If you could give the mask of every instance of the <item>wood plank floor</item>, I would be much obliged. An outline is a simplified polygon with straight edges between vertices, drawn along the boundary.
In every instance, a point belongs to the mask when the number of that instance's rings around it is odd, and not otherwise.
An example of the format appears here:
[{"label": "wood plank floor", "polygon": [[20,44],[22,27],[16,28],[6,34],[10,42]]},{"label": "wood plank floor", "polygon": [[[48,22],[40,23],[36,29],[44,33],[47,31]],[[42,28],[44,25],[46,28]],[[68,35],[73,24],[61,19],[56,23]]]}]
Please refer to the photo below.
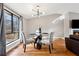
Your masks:
[{"label": "wood plank floor", "polygon": [[27,48],[25,54],[23,51],[23,45],[21,44],[17,47],[13,49],[9,52],[8,51],[7,56],[77,56],[75,54],[70,51],[66,49],[65,45],[65,41],[62,39],[58,39],[54,41],[54,48],[51,54],[49,54],[48,46],[47,45],[43,45],[41,50],[35,49],[33,45],[34,44],[31,44],[27,45]]}]

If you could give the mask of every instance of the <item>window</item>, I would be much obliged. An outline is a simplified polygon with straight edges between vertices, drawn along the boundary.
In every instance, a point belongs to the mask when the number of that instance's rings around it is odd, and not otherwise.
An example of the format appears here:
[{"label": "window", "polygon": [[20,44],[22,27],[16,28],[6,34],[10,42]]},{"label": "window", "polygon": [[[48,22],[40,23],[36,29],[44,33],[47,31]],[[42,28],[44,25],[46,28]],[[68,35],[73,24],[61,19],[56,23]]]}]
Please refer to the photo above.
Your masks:
[{"label": "window", "polygon": [[18,17],[12,13],[6,10],[4,10],[4,16],[5,26],[5,30],[6,36],[5,34],[6,40],[6,44],[8,44],[18,39],[19,39],[19,17]]},{"label": "window", "polygon": [[15,35],[15,39],[18,39],[19,37],[19,18],[17,16],[13,15],[13,32]]}]

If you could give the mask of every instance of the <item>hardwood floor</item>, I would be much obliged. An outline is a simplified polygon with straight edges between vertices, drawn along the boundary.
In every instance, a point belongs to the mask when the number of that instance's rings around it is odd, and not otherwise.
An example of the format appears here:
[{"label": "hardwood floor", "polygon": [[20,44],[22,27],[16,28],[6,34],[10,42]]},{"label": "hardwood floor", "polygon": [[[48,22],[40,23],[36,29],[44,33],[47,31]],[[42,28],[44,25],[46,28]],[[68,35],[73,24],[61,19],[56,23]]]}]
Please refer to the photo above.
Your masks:
[{"label": "hardwood floor", "polygon": [[65,45],[65,41],[62,39],[58,39],[54,41],[54,48],[51,54],[49,53],[48,46],[44,45],[43,45],[41,50],[35,49],[33,45],[34,44],[31,44],[27,45],[27,48],[25,54],[23,51],[23,45],[21,44],[17,47],[13,49],[11,49],[13,50],[9,52],[8,51],[7,56],[77,56],[75,54],[70,51],[66,49]]}]

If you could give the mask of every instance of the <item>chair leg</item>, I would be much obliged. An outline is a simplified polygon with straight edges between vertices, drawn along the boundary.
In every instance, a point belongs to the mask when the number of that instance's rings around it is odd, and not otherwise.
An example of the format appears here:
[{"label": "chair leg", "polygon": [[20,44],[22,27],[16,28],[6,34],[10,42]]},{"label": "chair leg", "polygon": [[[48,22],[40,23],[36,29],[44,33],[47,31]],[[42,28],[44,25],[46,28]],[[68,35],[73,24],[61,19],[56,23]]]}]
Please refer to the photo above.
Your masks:
[{"label": "chair leg", "polygon": [[51,45],[53,51],[53,42]]},{"label": "chair leg", "polygon": [[25,53],[26,50],[26,44],[23,45],[24,51]]},{"label": "chair leg", "polygon": [[49,52],[51,55],[51,46],[49,44]]},{"label": "chair leg", "polygon": [[42,44],[37,44],[37,48],[40,50],[42,46]]},{"label": "chair leg", "polygon": [[35,42],[34,44],[34,49],[35,47]]}]

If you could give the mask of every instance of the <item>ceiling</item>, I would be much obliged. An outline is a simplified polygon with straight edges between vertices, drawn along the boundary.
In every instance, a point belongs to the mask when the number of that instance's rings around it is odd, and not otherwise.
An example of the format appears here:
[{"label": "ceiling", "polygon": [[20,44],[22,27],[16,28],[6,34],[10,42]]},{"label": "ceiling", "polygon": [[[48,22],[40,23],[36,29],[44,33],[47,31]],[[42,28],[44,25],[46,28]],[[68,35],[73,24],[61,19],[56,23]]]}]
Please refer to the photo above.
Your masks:
[{"label": "ceiling", "polygon": [[34,14],[32,10],[36,5],[39,5],[42,12],[43,11],[46,13],[42,16],[54,14],[56,15],[57,14],[62,14],[68,12],[78,12],[79,14],[79,3],[5,3],[5,5],[6,5],[18,13],[23,16],[23,17],[29,19],[34,17],[32,15]]}]

